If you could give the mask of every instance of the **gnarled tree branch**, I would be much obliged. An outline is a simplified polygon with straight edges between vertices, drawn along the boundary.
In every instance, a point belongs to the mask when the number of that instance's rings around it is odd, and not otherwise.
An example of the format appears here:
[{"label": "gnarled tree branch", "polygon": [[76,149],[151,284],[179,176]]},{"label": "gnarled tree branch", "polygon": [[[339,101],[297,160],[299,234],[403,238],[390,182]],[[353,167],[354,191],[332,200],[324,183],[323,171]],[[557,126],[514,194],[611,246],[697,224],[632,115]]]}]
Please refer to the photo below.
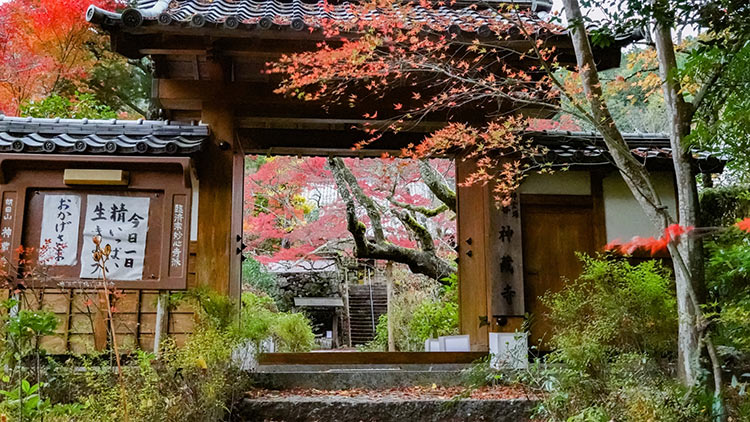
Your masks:
[{"label": "gnarled tree branch", "polygon": [[435,170],[429,163],[427,160],[419,160],[419,167],[422,178],[424,182],[437,198],[445,204],[452,211],[456,212],[456,194],[448,185],[442,175]]},{"label": "gnarled tree branch", "polygon": [[[422,274],[439,281],[455,272],[455,267],[445,260],[437,256],[431,234],[410,215],[405,211],[400,215],[396,213],[400,221],[418,238],[422,248],[420,249],[402,247],[389,242],[385,239],[382,230],[381,217],[377,205],[363,191],[357,182],[355,177],[340,158],[330,158],[328,162],[332,170],[333,175],[339,194],[346,205],[347,228],[353,238],[355,245],[355,254],[358,258],[379,259],[405,264],[409,267],[412,272]],[[379,236],[376,231],[373,239],[367,239],[367,227],[357,218],[355,199],[366,211],[373,225],[376,221],[380,230]]]}]

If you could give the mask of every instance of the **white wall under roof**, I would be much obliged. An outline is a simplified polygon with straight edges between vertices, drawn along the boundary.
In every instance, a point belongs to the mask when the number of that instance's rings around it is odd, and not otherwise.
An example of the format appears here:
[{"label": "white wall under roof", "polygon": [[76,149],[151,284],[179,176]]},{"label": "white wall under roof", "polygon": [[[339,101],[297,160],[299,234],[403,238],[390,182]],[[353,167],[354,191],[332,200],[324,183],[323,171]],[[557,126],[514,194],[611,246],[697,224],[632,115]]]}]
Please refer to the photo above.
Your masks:
[{"label": "white wall under roof", "polygon": [[[636,236],[646,237],[659,235],[651,222],[637,202],[619,173],[613,172],[603,179],[603,191],[607,239],[608,243],[614,240],[627,241]],[[652,174],[656,190],[672,215],[676,216],[676,206],[675,189],[672,172],[654,172]]]},{"label": "white wall under roof", "polygon": [[[602,181],[607,240],[608,242],[614,240],[627,241],[636,236],[648,237],[657,235],[656,230],[635,199],[618,172],[611,172]],[[564,171],[551,174],[531,174],[523,182],[520,189],[521,194],[559,195],[591,195],[591,184],[590,171]],[[653,172],[655,186],[663,202],[669,209],[673,216],[676,215],[676,204],[673,172]]]},{"label": "white wall under roof", "polygon": [[527,176],[524,180],[520,188],[520,193],[525,194],[567,195],[591,195],[591,189],[590,172],[586,171],[574,171],[562,171],[551,174],[540,174],[534,173]]}]

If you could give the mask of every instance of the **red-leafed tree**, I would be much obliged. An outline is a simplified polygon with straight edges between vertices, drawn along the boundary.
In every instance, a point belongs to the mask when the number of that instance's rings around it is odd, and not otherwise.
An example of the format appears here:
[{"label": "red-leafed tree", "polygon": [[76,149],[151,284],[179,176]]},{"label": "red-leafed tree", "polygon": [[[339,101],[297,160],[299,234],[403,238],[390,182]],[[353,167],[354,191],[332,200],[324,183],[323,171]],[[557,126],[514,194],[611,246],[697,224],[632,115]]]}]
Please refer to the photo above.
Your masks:
[{"label": "red-leafed tree", "polygon": [[447,160],[435,160],[431,163],[388,159],[340,159],[281,157],[256,157],[248,161],[248,173],[245,180],[245,211],[244,224],[245,240],[251,254],[262,263],[283,263],[288,265],[335,255],[381,260],[405,264],[413,271],[439,280],[456,271],[450,260],[453,250],[455,195],[449,185],[453,177],[451,162]]},{"label": "red-leafed tree", "polygon": [[[21,107],[32,101],[41,101],[53,94],[77,102],[77,91],[96,94],[98,101],[108,106],[114,111],[125,110],[145,115],[147,111],[140,105],[148,91],[139,86],[144,84],[144,76],[150,72],[141,61],[132,61],[129,67],[127,60],[108,51],[108,40],[84,19],[87,7],[92,4],[112,10],[125,4],[117,0],[10,0],[0,3],[0,113],[11,115],[19,114]],[[61,111],[52,107],[57,114]],[[68,117],[63,114],[54,117]]]}]

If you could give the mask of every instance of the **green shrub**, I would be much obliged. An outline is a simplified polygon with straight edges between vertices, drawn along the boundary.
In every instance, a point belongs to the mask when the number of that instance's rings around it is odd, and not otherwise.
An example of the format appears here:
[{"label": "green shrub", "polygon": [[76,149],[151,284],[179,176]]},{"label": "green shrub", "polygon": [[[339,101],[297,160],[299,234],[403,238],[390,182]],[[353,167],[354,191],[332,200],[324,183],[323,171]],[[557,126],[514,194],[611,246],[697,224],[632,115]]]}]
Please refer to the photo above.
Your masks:
[{"label": "green shrub", "polygon": [[278,352],[305,352],[311,350],[315,344],[315,339],[309,319],[304,315],[300,313],[279,313],[272,327],[273,338],[275,339]]},{"label": "green shrub", "polygon": [[738,219],[750,216],[750,191],[748,185],[735,185],[704,189],[700,195],[700,220],[702,226],[711,227],[725,227],[731,225]]},{"label": "green shrub", "polygon": [[541,299],[549,308],[549,318],[555,330],[551,340],[554,350],[545,362],[537,361],[519,379],[545,394],[536,415],[547,421],[625,421],[630,422],[653,421],[709,421],[711,413],[711,396],[696,389],[691,391],[681,387],[674,378],[671,367],[675,355],[677,326],[676,304],[668,271],[655,260],[633,265],[622,259],[596,258],[580,255],[584,268],[579,278],[566,284],[560,292],[547,294]]},{"label": "green shrub", "polygon": [[[391,310],[394,320],[393,329],[396,349],[402,351],[424,351],[424,343],[426,339],[440,336],[458,334],[458,309],[457,278],[455,274],[446,279],[447,284],[438,288],[436,294],[430,294],[429,289],[423,289],[418,286],[412,286],[397,293],[391,304]],[[369,350],[387,350],[388,344],[388,315],[382,315],[379,319],[374,340],[363,348]]]},{"label": "green shrub", "polygon": [[713,242],[706,242],[707,259],[705,268],[708,291],[711,305],[707,309],[717,322],[714,332],[716,336],[716,341],[726,353],[745,355],[745,361],[750,353],[750,291],[750,240],[736,229],[715,238]]},{"label": "green shrub", "polygon": [[243,284],[249,285],[251,288],[263,293],[274,299],[278,307],[281,301],[281,293],[278,287],[278,281],[276,275],[266,270],[263,265],[251,256],[247,255],[242,264],[242,278]]},{"label": "green shrub", "polygon": [[231,411],[232,404],[250,385],[247,374],[237,368],[230,358],[234,346],[238,343],[231,335],[201,323],[188,338],[184,345],[178,347],[172,339],[165,340],[159,358],[150,353],[138,352],[132,357],[130,364],[123,366],[126,397],[126,406],[121,400],[120,389],[115,372],[102,357],[94,356],[70,360],[67,364],[54,368],[54,378],[60,380],[60,384],[52,384],[51,388],[61,389],[68,388],[69,406],[76,405],[75,411],[57,419],[49,417],[45,420],[107,422],[124,420],[126,408],[129,420],[143,421],[224,420]]},{"label": "green shrub", "polygon": [[583,265],[583,271],[577,280],[567,283],[561,292],[544,295],[542,301],[549,309],[549,319],[555,330],[550,344],[556,349],[556,355],[567,363],[578,368],[588,368],[596,364],[605,365],[614,354],[626,352],[643,352],[653,356],[661,356],[675,351],[677,326],[676,301],[672,292],[669,271],[656,261],[648,261],[634,266],[623,259],[595,259],[585,255],[580,255]]}]

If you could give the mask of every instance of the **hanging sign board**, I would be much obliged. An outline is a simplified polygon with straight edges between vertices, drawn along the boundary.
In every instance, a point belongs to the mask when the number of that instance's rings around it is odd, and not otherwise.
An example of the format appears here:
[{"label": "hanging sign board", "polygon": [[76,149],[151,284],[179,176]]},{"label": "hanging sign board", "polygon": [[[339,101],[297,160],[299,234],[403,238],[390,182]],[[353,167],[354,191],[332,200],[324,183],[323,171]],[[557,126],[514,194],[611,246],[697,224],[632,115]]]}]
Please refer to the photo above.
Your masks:
[{"label": "hanging sign board", "polygon": [[79,227],[81,198],[77,195],[46,195],[44,198],[42,216],[40,241],[39,245],[40,255],[40,261],[49,266],[72,266],[77,264],[77,258],[79,234]]},{"label": "hanging sign board", "polygon": [[[192,159],[188,157],[99,157],[66,155],[0,154],[0,207],[0,254],[12,269],[41,268],[46,273],[44,277],[18,278],[28,288],[64,288],[87,289],[101,287],[103,274],[112,286],[119,289],[178,290],[188,288],[188,278],[196,276],[190,269],[190,226],[192,206]],[[106,273],[94,259],[95,236],[101,236],[100,247],[110,246],[110,253],[105,263]],[[110,184],[107,175],[119,175],[128,184]]]},{"label": "hanging sign board", "polygon": [[150,198],[102,195],[88,195],[83,234],[82,262],[80,274],[80,278],[98,278],[102,276],[99,264],[94,261],[93,255],[95,247],[93,240],[94,236],[101,236],[101,246],[110,245],[111,252],[105,265],[107,280],[142,280],[146,247]]}]

